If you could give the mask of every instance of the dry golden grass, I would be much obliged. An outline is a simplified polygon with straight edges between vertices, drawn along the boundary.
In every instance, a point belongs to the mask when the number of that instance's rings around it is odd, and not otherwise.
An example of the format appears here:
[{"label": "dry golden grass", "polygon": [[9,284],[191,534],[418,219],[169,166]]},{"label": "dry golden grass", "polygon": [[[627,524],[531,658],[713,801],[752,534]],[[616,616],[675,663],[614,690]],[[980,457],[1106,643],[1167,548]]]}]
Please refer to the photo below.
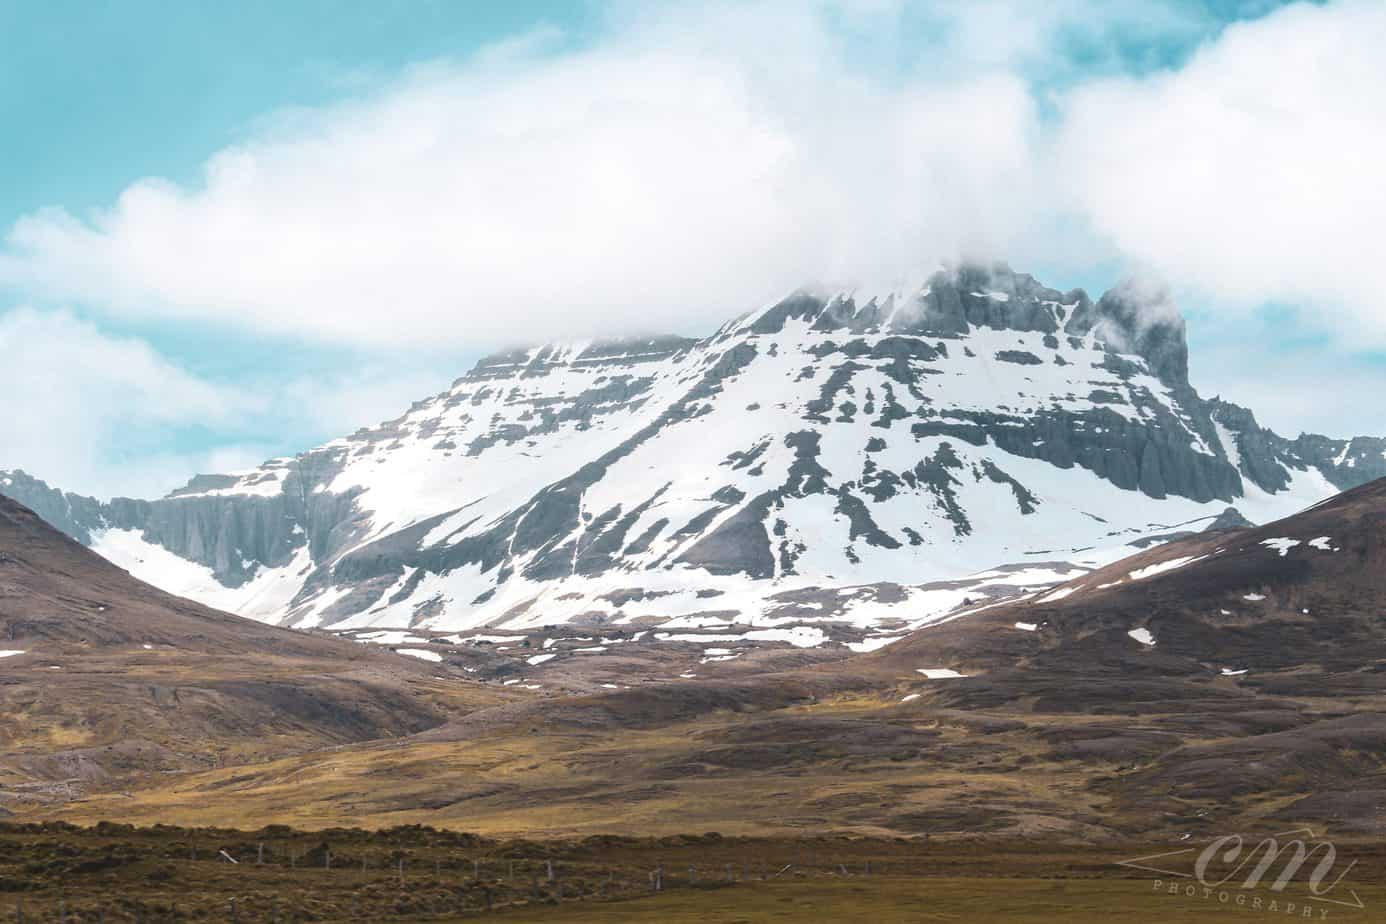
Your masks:
[{"label": "dry golden grass", "polygon": [[[692,830],[717,830],[726,834],[775,835],[834,830],[866,835],[898,833],[900,816],[957,811],[958,807],[990,804],[1026,807],[1020,816],[1030,832],[1075,831],[1055,819],[1079,806],[1096,812],[1101,803],[1058,767],[1036,763],[1021,772],[1008,760],[941,768],[929,762],[871,757],[806,761],[800,766],[689,767],[690,753],[742,730],[746,717],[720,714],[652,730],[622,729],[600,732],[527,729],[459,742],[409,741],[334,749],[262,763],[165,777],[140,788],[97,796],[39,815],[88,824],[99,820],[197,825],[290,824],[307,828],[428,824],[492,835],[548,837],[590,833],[660,835]],[[839,701],[785,711],[801,717],[817,714],[869,714],[876,701]],[[938,749],[967,746],[968,731],[940,727]]]}]

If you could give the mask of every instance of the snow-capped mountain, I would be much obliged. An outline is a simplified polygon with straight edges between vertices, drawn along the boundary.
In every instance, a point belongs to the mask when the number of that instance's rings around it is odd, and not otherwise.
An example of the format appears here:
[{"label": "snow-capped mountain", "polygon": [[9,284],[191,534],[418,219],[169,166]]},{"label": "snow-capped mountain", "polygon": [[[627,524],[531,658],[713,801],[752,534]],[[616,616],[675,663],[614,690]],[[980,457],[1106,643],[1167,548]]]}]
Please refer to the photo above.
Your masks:
[{"label": "snow-capped mountain", "polygon": [[546,346],[490,356],[443,393],[419,402],[395,420],[241,474],[201,475],[162,500],[102,502],[61,493],[18,471],[0,475],[0,488],[97,551],[157,586],[258,619],[303,627],[403,627],[442,631],[579,622],[781,626],[840,620],[889,632],[925,623],[980,599],[1060,582],[1170,534],[1282,517],[1340,490],[1386,474],[1386,440],[1308,436],[1289,441],[1259,427],[1249,410],[1199,396],[1189,383],[1183,321],[1121,288],[1092,301],[1082,290],[1062,294],[1001,265],[963,267],[935,274],[921,291],[870,298],[802,293],[729,323],[705,339],[663,338]]}]

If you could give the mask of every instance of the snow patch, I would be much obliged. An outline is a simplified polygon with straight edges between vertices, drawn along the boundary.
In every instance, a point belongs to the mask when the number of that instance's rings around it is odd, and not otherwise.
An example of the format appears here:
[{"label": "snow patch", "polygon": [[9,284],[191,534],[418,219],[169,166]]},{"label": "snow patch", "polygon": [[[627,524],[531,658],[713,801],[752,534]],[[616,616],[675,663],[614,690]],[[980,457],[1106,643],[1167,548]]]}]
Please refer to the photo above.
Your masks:
[{"label": "snow patch", "polygon": [[1173,559],[1135,570],[1129,573],[1129,577],[1134,581],[1144,579],[1181,568],[1207,557],[1208,556],[1186,556]]},{"label": "snow patch", "polygon": [[358,642],[386,645],[413,644],[427,643],[427,639],[405,631],[390,631],[386,630],[357,635],[352,639]]},{"label": "snow patch", "polygon": [[882,636],[868,637],[858,642],[846,642],[846,647],[853,652],[862,653],[873,651],[887,646],[906,636],[900,635]]},{"label": "snow patch", "polygon": [[1263,540],[1260,544],[1268,547],[1277,551],[1281,557],[1286,557],[1291,549],[1303,544],[1301,540],[1286,538],[1273,538],[1271,539]]}]

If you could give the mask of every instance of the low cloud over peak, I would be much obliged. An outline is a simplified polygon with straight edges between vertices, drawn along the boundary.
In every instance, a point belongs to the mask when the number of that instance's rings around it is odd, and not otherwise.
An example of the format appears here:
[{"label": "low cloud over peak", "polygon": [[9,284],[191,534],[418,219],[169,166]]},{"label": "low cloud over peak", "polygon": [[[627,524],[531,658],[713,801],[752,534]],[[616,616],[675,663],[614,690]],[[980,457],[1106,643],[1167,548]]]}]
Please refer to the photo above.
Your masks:
[{"label": "low cloud over peak", "polygon": [[[963,253],[1004,256],[1021,266],[1100,250],[1099,240],[1183,272],[1185,251],[1202,252],[1186,228],[1175,248],[1159,236],[1189,187],[1206,213],[1218,197],[1171,171],[1167,153],[1181,143],[1175,125],[1149,139],[1171,93],[1197,93],[1216,47],[1190,64],[1187,88],[1169,89],[1178,77],[1108,80],[1063,91],[1056,122],[1032,73],[1045,48],[1061,61],[1060,41],[1086,21],[1089,47],[1107,40],[1100,24],[1121,21],[1123,7],[1068,3],[987,45],[1008,4],[990,3],[963,14],[948,5],[769,4],[701,9],[670,5],[620,18],[605,37],[575,50],[547,31],[491,49],[466,62],[430,64],[359,100],[281,114],[255,136],[210,158],[201,183],[185,188],[157,178],[133,183],[111,208],[83,219],[55,209],[23,217],[6,234],[0,276],[37,297],[72,298],[114,315],[219,321],[328,342],[415,347],[447,343],[472,345],[634,328],[695,330],[810,281],[899,283]],[[1220,41],[1256,46],[1263,32],[1272,58],[1285,27],[1268,21],[1244,27]],[[1346,8],[1282,12],[1270,18],[1321,19],[1320,30],[1367,14]],[[903,34],[922,15],[932,26],[922,47]],[[1253,123],[1226,143],[1255,141]],[[1144,188],[1113,202],[1134,177]]]},{"label": "low cloud over peak", "polygon": [[[72,298],[113,315],[218,321],[327,342],[415,347],[444,343],[483,347],[506,341],[634,329],[698,329],[810,281],[900,283],[962,253],[1006,257],[1018,265],[1118,257],[1148,266],[1175,281],[1231,300],[1306,299],[1386,333],[1379,296],[1356,268],[1380,263],[1382,240],[1371,225],[1386,207],[1378,166],[1386,157],[1386,7],[1351,0],[1320,6],[1296,5],[1227,29],[1177,70],[1074,80],[1064,53],[1107,49],[1132,7],[1071,2],[998,31],[1014,4],[769,4],[621,9],[606,37],[574,49],[548,30],[489,49],[466,63],[433,63],[359,100],[282,114],[255,136],[212,157],[195,187],[150,178],[130,185],[111,208],[82,219],[55,208],[24,217],[8,230],[0,257],[0,277],[37,298]],[[1157,6],[1155,38],[1207,25],[1175,3]],[[910,24],[929,38],[907,42]]]}]

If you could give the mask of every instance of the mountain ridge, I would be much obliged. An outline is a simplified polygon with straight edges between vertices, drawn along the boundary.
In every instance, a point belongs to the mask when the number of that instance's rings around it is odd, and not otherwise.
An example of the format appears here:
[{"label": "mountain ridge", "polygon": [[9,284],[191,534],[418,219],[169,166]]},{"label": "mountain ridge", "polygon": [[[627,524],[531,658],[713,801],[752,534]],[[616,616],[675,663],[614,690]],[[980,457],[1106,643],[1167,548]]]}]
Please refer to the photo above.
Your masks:
[{"label": "mountain ridge", "polygon": [[[62,529],[157,583],[236,611],[291,625],[471,627],[533,621],[637,622],[653,614],[652,598],[677,618],[815,619],[809,606],[788,611],[774,596],[793,589],[910,586],[960,578],[999,565],[1055,560],[1088,569],[1129,551],[1127,543],[1213,519],[1232,507],[1253,520],[1269,520],[1386,472],[1386,442],[1378,438],[1279,437],[1237,405],[1200,397],[1189,382],[1184,322],[1162,296],[1123,285],[1092,301],[1081,289],[1062,294],[1000,264],[963,266],[935,274],[919,292],[862,299],[800,292],[726,324],[707,338],[655,337],[503,351],[394,420],[240,475],[201,475],[163,499],[100,501],[64,494],[20,473],[0,474],[0,490],[27,501]],[[872,625],[891,617],[857,607],[875,594],[860,591],[820,613]],[[962,602],[907,592],[928,618]],[[1011,588],[1061,580],[1028,573]]]}]

